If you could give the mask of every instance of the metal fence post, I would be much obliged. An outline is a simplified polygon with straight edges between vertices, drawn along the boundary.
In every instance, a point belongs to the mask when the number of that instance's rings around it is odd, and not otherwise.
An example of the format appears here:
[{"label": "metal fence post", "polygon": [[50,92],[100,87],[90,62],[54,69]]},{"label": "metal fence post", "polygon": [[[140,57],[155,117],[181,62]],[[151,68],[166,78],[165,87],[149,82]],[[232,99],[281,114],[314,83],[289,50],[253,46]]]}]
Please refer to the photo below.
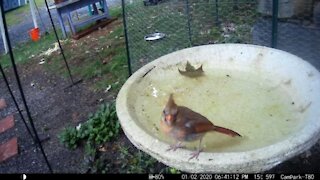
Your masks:
[{"label": "metal fence post", "polygon": [[277,48],[278,32],[278,11],[279,1],[277,0],[273,0],[272,13],[272,38],[271,47],[273,48]]},{"label": "metal fence post", "polygon": [[215,0],[215,4],[216,16],[216,26],[219,26],[220,25],[219,20],[219,9],[217,8],[219,8],[218,4],[218,0]]},{"label": "metal fence post", "polygon": [[9,33],[6,20],[3,4],[3,0],[0,0],[0,5],[1,11],[0,11],[2,18],[2,22],[4,26],[5,37],[8,45],[9,54],[13,69],[14,74],[16,79],[17,84],[20,94],[22,101],[22,102],[24,105],[27,116],[32,129],[35,136],[36,142],[37,142],[42,154],[44,158],[50,173],[53,173],[53,171],[49,162],[47,156],[44,151],[44,149],[42,145],[37,131],[35,127],[33,119],[30,112],[29,107],[26,100],[26,97],[23,90],[22,85],[15,61],[11,44],[9,37]]},{"label": "metal fence post", "polygon": [[186,0],[186,9],[187,19],[188,31],[189,41],[189,45],[190,47],[194,46],[192,44],[192,39],[191,26],[190,11],[189,4],[189,0]]},{"label": "metal fence post", "polygon": [[128,42],[127,26],[126,21],[125,8],[125,4],[124,0],[121,0],[122,4],[122,8],[123,20],[124,31],[125,39],[126,49],[127,55],[128,71],[130,77],[132,74],[131,63],[130,54]]}]

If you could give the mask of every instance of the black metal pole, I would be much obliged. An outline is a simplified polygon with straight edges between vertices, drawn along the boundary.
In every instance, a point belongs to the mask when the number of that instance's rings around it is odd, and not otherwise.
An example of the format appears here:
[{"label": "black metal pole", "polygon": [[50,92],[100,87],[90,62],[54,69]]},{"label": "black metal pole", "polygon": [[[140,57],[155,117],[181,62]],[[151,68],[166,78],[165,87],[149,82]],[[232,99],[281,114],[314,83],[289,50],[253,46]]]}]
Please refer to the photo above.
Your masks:
[{"label": "black metal pole", "polygon": [[40,13],[39,10],[38,6],[35,0],[34,3],[37,10],[37,13],[41,22],[42,25],[45,31],[46,36],[48,34],[50,33],[48,32],[46,27],[44,23]]},{"label": "black metal pole", "polygon": [[53,173],[52,169],[45,153],[40,140],[32,118],[26,100],[21,83],[18,73],[14,58],[12,49],[11,44],[9,39],[9,35],[6,20],[3,5],[3,0],[0,0],[1,12],[3,19],[4,31],[6,40],[8,45],[9,53],[11,61],[16,79],[17,83],[21,96],[23,103],[25,107],[28,118],[38,144],[41,151],[45,160],[47,165],[50,172]]},{"label": "black metal pole", "polygon": [[238,10],[239,8],[239,0],[233,0],[233,10]]},{"label": "black metal pole", "polygon": [[273,48],[277,48],[278,32],[278,11],[279,1],[277,0],[273,0],[272,17],[272,38],[271,47]]},{"label": "black metal pole", "polygon": [[12,90],[11,89],[9,83],[2,67],[0,63],[0,70],[5,83],[12,98],[17,109],[22,120],[26,127],[29,134],[35,143],[36,143],[36,140],[32,134],[32,133],[27,123],[26,122],[26,121],[19,106],[15,97]]},{"label": "black metal pole", "polygon": [[126,50],[127,54],[128,72],[130,77],[132,75],[131,62],[129,47],[128,42],[127,28],[126,19],[125,8],[125,4],[124,0],[121,0],[122,4],[122,8],[123,22],[125,37]]},{"label": "black metal pole", "polygon": [[186,8],[187,20],[188,32],[189,42],[189,46],[192,47],[193,45],[192,40],[191,25],[190,13],[189,0],[186,0]]},{"label": "black metal pole", "polygon": [[219,26],[220,22],[219,24],[219,9],[217,8],[219,8],[218,4],[218,0],[215,0],[215,4],[216,14],[216,26]]},{"label": "black metal pole", "polygon": [[62,56],[66,66],[69,76],[73,85],[75,84],[73,80],[72,74],[65,56],[63,49],[59,40],[59,39],[54,23],[48,6],[47,0],[45,0],[46,7],[49,15],[49,17],[51,21],[52,26],[54,31],[57,42],[59,46],[59,48],[61,52]]}]

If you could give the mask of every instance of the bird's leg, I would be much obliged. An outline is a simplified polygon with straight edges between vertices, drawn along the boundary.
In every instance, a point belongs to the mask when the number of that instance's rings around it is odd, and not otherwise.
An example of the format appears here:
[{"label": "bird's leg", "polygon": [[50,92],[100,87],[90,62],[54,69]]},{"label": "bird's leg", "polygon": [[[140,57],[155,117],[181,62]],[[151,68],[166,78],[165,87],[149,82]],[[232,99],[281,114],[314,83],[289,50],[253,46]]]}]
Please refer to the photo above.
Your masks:
[{"label": "bird's leg", "polygon": [[204,149],[200,149],[202,140],[202,138],[201,136],[199,143],[197,151],[194,152],[190,154],[192,156],[188,159],[190,160],[194,158],[196,158],[198,160],[199,155],[203,150]]},{"label": "bird's leg", "polygon": [[186,146],[182,145],[182,142],[178,141],[176,144],[172,145],[171,144],[169,149],[166,150],[168,151],[172,150],[175,151],[180,148],[182,148]]}]

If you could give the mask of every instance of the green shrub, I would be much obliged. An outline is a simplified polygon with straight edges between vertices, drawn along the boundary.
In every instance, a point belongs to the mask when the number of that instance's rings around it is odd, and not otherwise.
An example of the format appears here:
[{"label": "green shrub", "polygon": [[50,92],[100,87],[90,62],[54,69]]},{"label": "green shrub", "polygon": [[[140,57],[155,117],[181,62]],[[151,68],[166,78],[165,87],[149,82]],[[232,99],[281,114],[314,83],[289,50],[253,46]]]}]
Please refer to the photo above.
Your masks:
[{"label": "green shrub", "polygon": [[60,142],[70,149],[75,149],[80,143],[84,141],[91,146],[95,147],[113,139],[119,134],[120,126],[116,113],[115,102],[101,105],[98,111],[94,114],[90,114],[88,121],[87,121],[81,125],[81,124],[76,127],[71,127],[65,128],[63,132],[59,136]]},{"label": "green shrub", "polygon": [[67,127],[67,129],[66,127],[62,133],[61,133],[59,137],[61,142],[62,143],[66,145],[69,149],[75,149],[77,146],[79,141],[78,132],[75,128],[71,127]]}]

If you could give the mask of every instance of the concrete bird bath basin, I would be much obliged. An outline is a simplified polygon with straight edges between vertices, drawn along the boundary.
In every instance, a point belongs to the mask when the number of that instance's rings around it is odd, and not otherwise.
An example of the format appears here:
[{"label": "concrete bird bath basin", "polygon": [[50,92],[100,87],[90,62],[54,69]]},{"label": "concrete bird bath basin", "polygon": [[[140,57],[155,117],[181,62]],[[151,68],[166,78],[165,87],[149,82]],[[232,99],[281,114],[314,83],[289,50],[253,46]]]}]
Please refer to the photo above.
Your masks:
[{"label": "concrete bird bath basin", "polygon": [[[126,135],[135,146],[167,165],[187,172],[198,173],[233,173],[242,172],[246,173],[263,172],[292,157],[308,149],[318,140],[320,133],[320,73],[307,62],[298,57],[283,51],[260,46],[235,44],[199,46],[182,50],[163,56],[144,66],[133,74],[122,87],[117,97],[116,108],[120,123]],[[186,147],[173,151],[166,151],[174,141],[162,133],[159,128],[162,111],[168,99],[170,93],[173,93],[176,103],[187,107],[205,116],[215,124],[232,129],[240,133],[243,137],[233,138],[214,132],[205,134],[202,145],[204,150],[197,159],[188,160],[190,156],[197,146],[198,142],[185,143]],[[202,67],[204,72],[202,76],[196,77],[188,77],[181,74],[177,69],[184,70],[188,61],[193,67]]]}]

